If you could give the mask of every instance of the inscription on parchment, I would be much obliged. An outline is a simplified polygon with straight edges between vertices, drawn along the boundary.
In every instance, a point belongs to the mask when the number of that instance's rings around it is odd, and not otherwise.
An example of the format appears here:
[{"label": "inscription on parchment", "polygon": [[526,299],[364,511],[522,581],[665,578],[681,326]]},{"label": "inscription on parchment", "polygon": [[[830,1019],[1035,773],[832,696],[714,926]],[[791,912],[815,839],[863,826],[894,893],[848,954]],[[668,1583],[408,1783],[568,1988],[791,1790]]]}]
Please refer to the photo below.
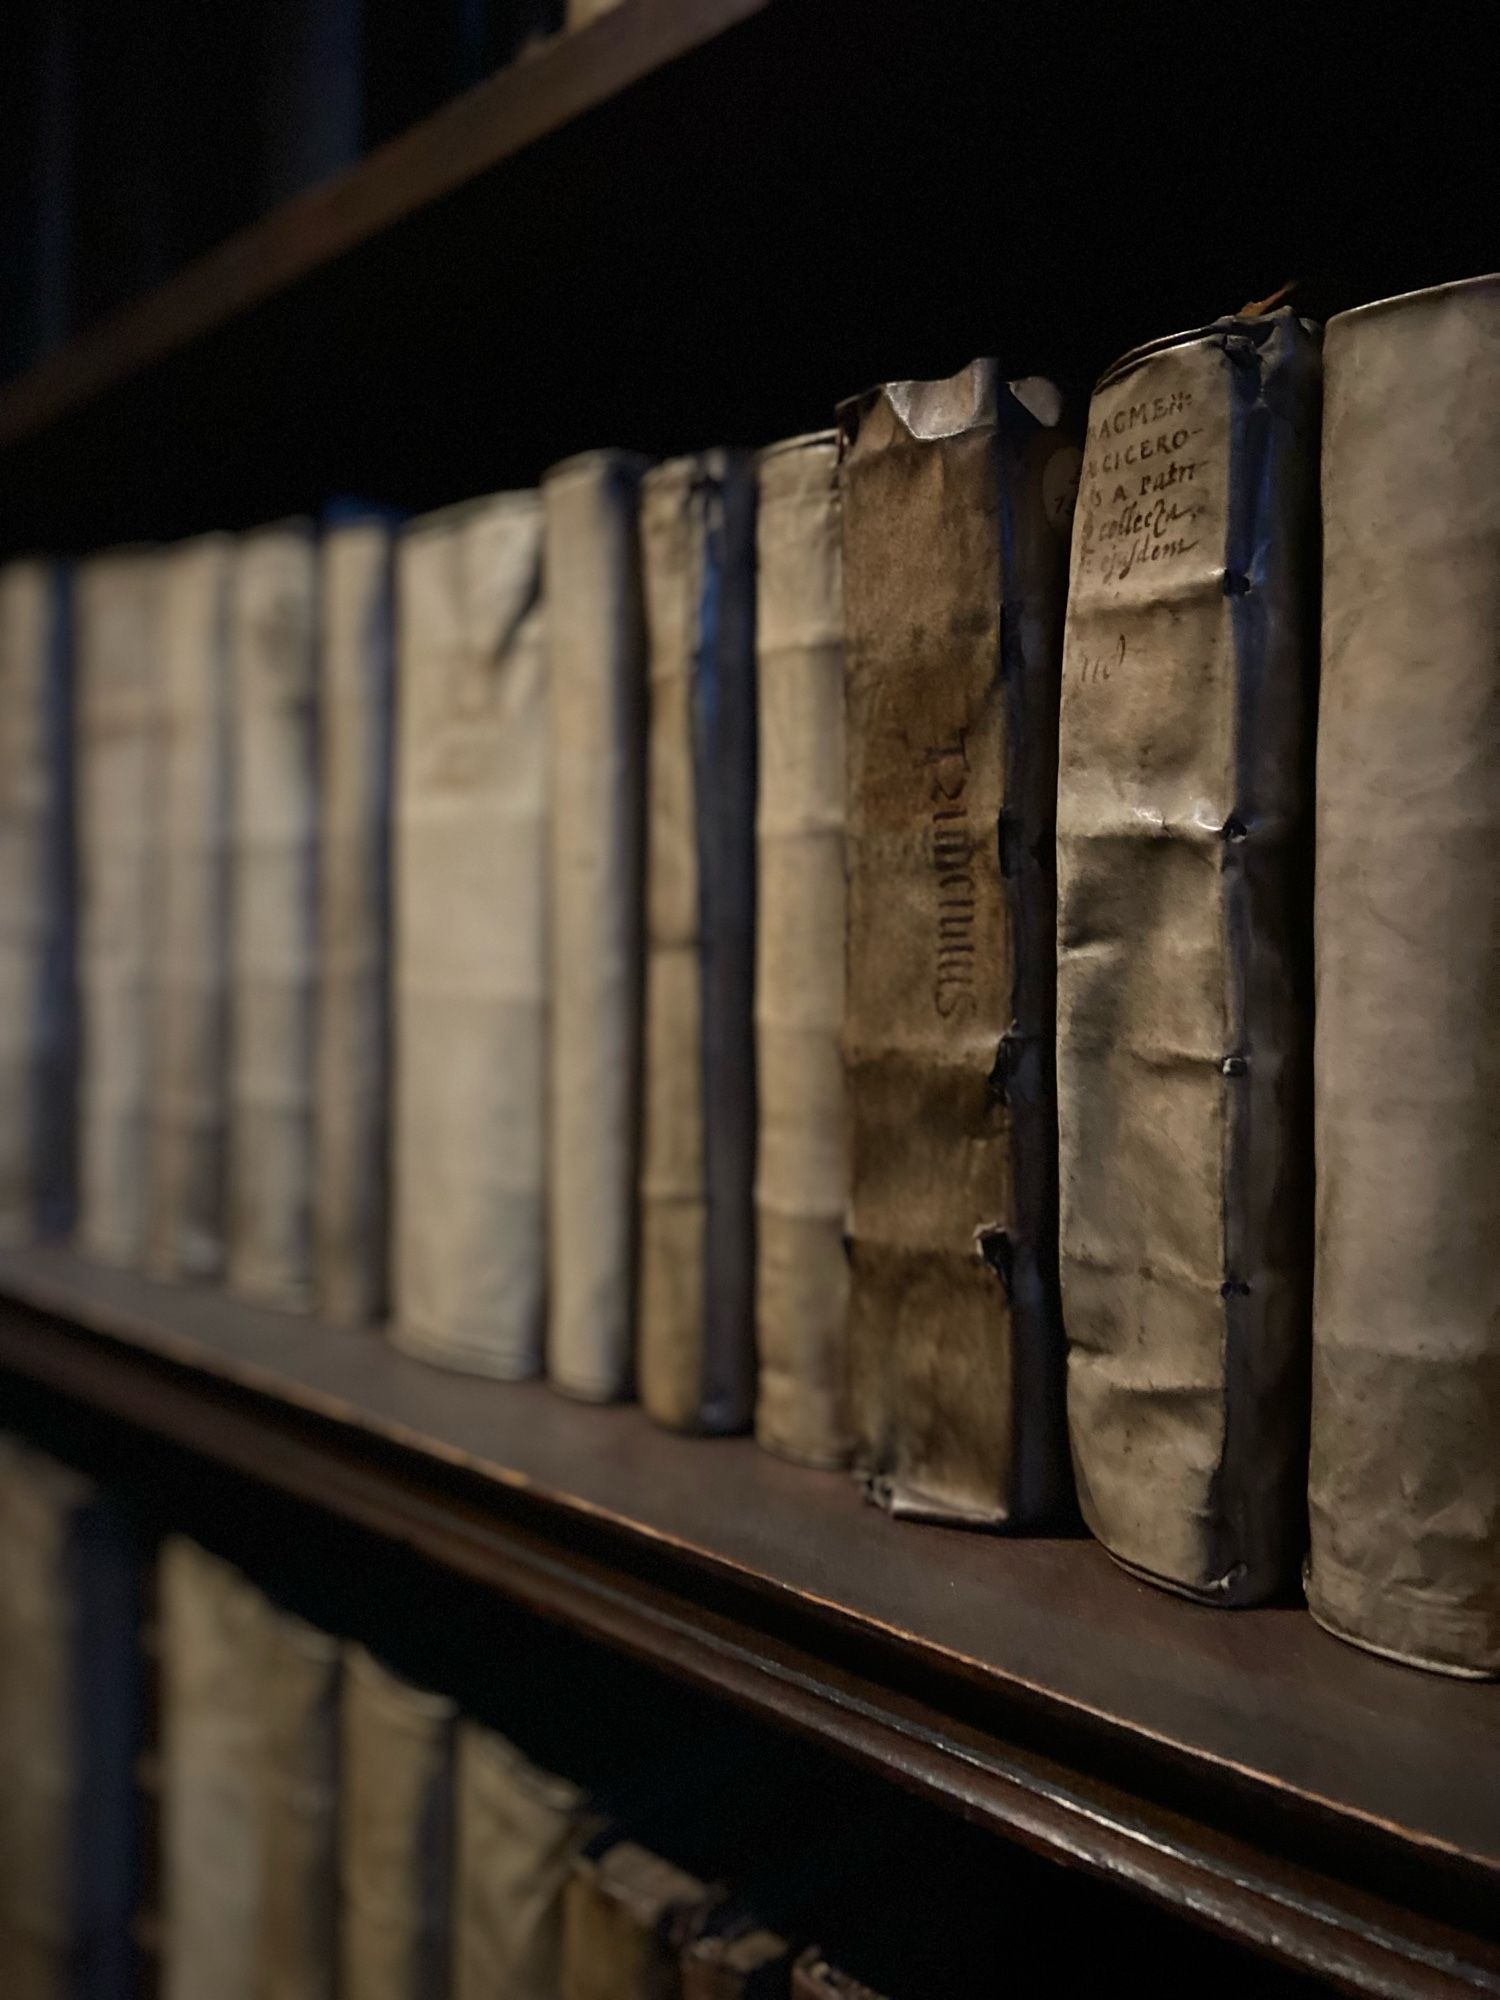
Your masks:
[{"label": "inscription on parchment", "polygon": [[[1193,390],[1185,387],[1170,393],[1133,400],[1129,398],[1092,419],[1081,484],[1078,577],[1099,585],[1123,584],[1139,570],[1170,568],[1200,549],[1200,524],[1205,505],[1197,490],[1205,466],[1197,445],[1203,427],[1196,419]],[[1109,679],[1106,671],[1094,671],[1091,679]]]}]

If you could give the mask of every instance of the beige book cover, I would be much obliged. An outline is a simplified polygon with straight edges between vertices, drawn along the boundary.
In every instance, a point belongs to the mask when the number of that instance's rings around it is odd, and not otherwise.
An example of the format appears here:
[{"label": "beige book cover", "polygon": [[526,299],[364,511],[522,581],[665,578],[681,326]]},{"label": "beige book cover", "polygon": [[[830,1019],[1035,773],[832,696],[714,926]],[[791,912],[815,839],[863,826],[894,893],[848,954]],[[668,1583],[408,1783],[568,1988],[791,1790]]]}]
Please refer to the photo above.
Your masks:
[{"label": "beige book cover", "polygon": [[63,573],[51,563],[25,559],[0,567],[0,1240],[13,1244],[62,1230],[71,1219],[75,1010],[73,942],[71,676]]},{"label": "beige book cover", "polygon": [[553,1012],[549,1044],[548,1211],[549,1275],[548,1374],[554,1386],[587,1400],[606,1401],[628,1393],[633,1376],[640,1087],[646,690],[638,512],[643,459],[603,450],[567,460],[543,480],[548,601],[550,795],[549,918]]},{"label": "beige book cover", "polygon": [[546,934],[547,676],[542,590],[542,508],[536,493],[513,493],[480,500],[416,521],[398,544],[398,714],[394,937],[395,1068],[393,1337],[408,1350],[452,1366],[510,1378],[534,1375],[542,1364],[545,1298],[544,1133],[548,1023]]},{"label": "beige book cover", "polygon": [[156,709],[159,645],[159,568],[154,552],[121,549],[90,558],[76,572],[75,724],[77,757],[78,962],[80,1025],[78,1243],[85,1254],[105,1263],[131,1265],[144,1259],[148,1215],[150,1083],[150,979],[158,871],[155,851],[157,770]]},{"label": "beige book cover", "polygon": [[785,441],[762,454],[758,466],[756,631],[758,715],[757,890],[755,1021],[758,1104],[756,1247],[757,1440],[780,1455],[815,1466],[840,1466],[851,1453],[846,1332],[849,1281],[844,1239],[849,1193],[848,1124],[841,1043],[845,979],[845,759],[842,553],[836,433],[827,432]]},{"label": "beige book cover", "polygon": [[654,1420],[684,1431],[733,1431],[750,1422],[754,1399],[754,819],[755,771],[753,466],[742,454],[718,451],[657,466],[644,480],[641,523],[649,656],[647,928],[638,1357],[640,1398]]},{"label": "beige book cover", "polygon": [[449,2000],[454,1706],[445,1698],[410,1685],[356,1646],[346,1653],[341,1742],[342,1798],[340,1841],[341,1916],[340,1992],[364,2000]]},{"label": "beige book cover", "polygon": [[281,1609],[267,1606],[259,1694],[264,1759],[258,1804],[262,1879],[262,1910],[258,1941],[258,2000],[332,2000],[337,1990],[338,1896],[339,1714],[342,1651],[337,1640]]},{"label": "beige book cover", "polygon": [[386,520],[357,516],[329,527],[321,549],[318,932],[319,974],[317,1007],[315,1248],[317,1304],[324,1317],[349,1325],[382,1319],[386,1305],[389,1043],[389,826],[392,759],[392,533]]},{"label": "beige book cover", "polygon": [[621,1840],[578,1858],[566,1890],[561,1990],[562,2000],[679,2000],[679,1949],[720,1892],[633,1841]]},{"label": "beige book cover", "polygon": [[156,1614],[160,1633],[161,1871],[164,2000],[262,2000],[259,1956],[265,1909],[266,1858],[262,1812],[268,1734],[261,1689],[269,1605],[238,1571],[183,1537],[171,1537],[161,1546]]},{"label": "beige book cover", "polygon": [[1114,1556],[1153,1580],[1224,1606],[1254,1602],[1289,1584],[1302,1551],[1310,1260],[1309,981],[1311,747],[1316,678],[1318,330],[1287,311],[1228,320],[1136,350],[1109,369],[1094,392],[1074,539],[1063,679],[1058,817],[1058,1047],[1063,1305],[1069,1345],[1069,1426],[1084,1518]]},{"label": "beige book cover", "polygon": [[1500,1674],[1500,1264],[1494,1236],[1500,1200],[1500,875],[1500,653],[1500,277],[1492,276],[1371,304],[1328,323],[1323,458],[1323,657],[1317,775],[1315,1142],[1317,1174],[1308,1598],[1315,1617],[1341,1636],[1414,1664],[1465,1674]]},{"label": "beige book cover", "polygon": [[1038,377],[1009,384],[984,360],[946,381],[886,384],[841,409],[842,502],[847,668],[848,955],[844,1039],[852,1134],[850,1353],[854,1431],[872,1494],[896,1514],[996,1528],[1029,1524],[1056,1506],[1068,1487],[1062,1420],[1063,1349],[1057,1295],[1054,1066],[1055,894],[1052,839],[1062,607],[1078,452],[1057,391]]},{"label": "beige book cover", "polygon": [[230,1064],[229,1279],[234,1289],[265,1304],[302,1311],[312,1305],[313,1064],[316,975],[317,759],[317,546],[311,524],[294,520],[243,536],[234,553],[230,638],[234,715]]},{"label": "beige book cover", "polygon": [[160,640],[158,652],[158,765],[155,790],[158,886],[152,986],[149,1268],[162,1278],[209,1279],[221,1276],[225,1259],[228,1098],[229,866],[231,749],[229,619],[233,545],[226,535],[208,535],[165,549],[160,559]]},{"label": "beige book cover", "polygon": [[540,1770],[502,1736],[472,1720],[458,1724],[456,1743],[456,1841],[453,1914],[453,2000],[492,2000],[503,1993],[511,2000],[558,2000],[561,1976],[564,1895],[574,1862],[592,1828],[580,1790],[569,1781]]}]

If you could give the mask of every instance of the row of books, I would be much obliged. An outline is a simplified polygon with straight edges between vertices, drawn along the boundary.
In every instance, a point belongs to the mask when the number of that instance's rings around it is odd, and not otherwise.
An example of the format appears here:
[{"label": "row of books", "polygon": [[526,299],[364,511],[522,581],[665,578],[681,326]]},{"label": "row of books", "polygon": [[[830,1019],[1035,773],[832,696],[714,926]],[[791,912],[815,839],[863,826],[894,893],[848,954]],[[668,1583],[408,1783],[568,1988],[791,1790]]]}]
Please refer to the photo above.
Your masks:
[{"label": "row of books", "polygon": [[[1332,1630],[1400,1658],[1462,1673],[1500,1671],[1499,1264],[1491,1244],[1500,1081],[1493,1017],[1500,753],[1493,633],[1500,569],[1490,416],[1473,401],[1500,342],[1500,281],[1476,280],[1356,310],[1321,332],[1286,309],[1254,310],[1136,350],[1104,375],[1080,424],[1052,384],[976,363],[945,382],[888,384],[843,406],[837,432],[647,466],[619,452],[569,460],[541,484],[391,528],[369,517],[94,557],[77,571],[82,1247],[174,1277],[218,1273],[271,1303],[367,1318],[383,1310],[386,1085],[391,1078],[391,1325],[397,1341],[428,1358],[605,1400],[638,1390],[651,1416],[683,1431],[739,1430],[811,1465],[856,1461],[893,1514],[990,1528],[1045,1525],[1077,1494],[1093,1532],[1139,1575],[1221,1606],[1259,1602],[1293,1584],[1311,1525],[1310,1604]],[[41,862],[42,799],[62,847],[69,776],[53,570],[29,563],[4,575],[12,1063],[59,1101],[64,1008],[37,998],[66,962],[65,862]],[[35,1151],[12,1118],[6,1208],[18,1217]]]},{"label": "row of books", "polygon": [[[155,1542],[110,1493],[15,1438],[0,1438],[0,1988],[9,2000],[120,2000],[148,1990],[167,2000],[333,2000],[878,2000],[863,1978],[910,2000],[983,1988],[1003,1949],[1018,1991],[1066,1970],[1087,1985],[1110,1962],[1160,1957],[1164,1927],[1125,1907],[1097,1944],[1017,1937],[1024,1856],[972,1855],[933,1828],[930,1851],[913,1853],[905,1819],[871,1811],[857,1780],[763,1753],[726,1718],[690,1708],[637,1736],[627,1700],[606,1700],[601,1728],[569,1712],[585,1696],[567,1681],[547,1688],[545,1745],[522,1745],[459,1699],[271,1600],[242,1570],[177,1532]],[[490,1658],[486,1700],[517,1700],[518,1736],[535,1723],[526,1696]],[[485,1654],[502,1646],[510,1669],[528,1644],[489,1607]],[[1058,1870],[1040,1904],[1090,1908],[1089,1889]],[[1177,1957],[1185,1975],[1194,1965],[1190,1938]]]}]

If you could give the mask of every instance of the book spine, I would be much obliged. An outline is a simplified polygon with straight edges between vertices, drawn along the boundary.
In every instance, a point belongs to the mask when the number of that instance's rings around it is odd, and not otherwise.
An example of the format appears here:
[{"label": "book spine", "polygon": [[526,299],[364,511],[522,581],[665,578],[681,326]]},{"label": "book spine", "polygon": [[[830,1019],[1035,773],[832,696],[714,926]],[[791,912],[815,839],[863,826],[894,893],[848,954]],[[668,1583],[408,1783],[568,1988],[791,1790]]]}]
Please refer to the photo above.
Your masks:
[{"label": "book spine", "polygon": [[565,1893],[561,2000],[678,2000],[680,1988],[679,1951],[717,1900],[717,1891],[631,1840],[621,1840],[577,1859]]},{"label": "book spine", "polygon": [[1486,278],[1380,303],[1329,322],[1323,454],[1323,665],[1317,758],[1315,1143],[1317,1176],[1308,1600],[1315,1617],[1343,1637],[1408,1662],[1461,1674],[1500,1674],[1500,1312],[1494,1232],[1500,1151],[1500,1042],[1495,1027],[1500,897],[1494,858],[1500,838],[1500,484],[1500,279]]},{"label": "book spine", "polygon": [[71,1115],[73,1048],[70,730],[65,588],[61,571],[51,564],[21,560],[0,569],[0,695],[5,723],[0,732],[0,870],[5,912],[0,934],[0,1100],[6,1111],[0,1130],[0,1238],[14,1244],[66,1228],[71,1210]]},{"label": "book spine", "polygon": [[542,598],[542,514],[535,494],[512,493],[415,523],[403,533],[399,550],[398,816],[396,830],[396,947],[395,1340],[450,1366],[506,1377],[534,1375],[542,1361],[545,1240],[544,1218],[547,973],[545,914],[547,661]]},{"label": "book spine", "polygon": [[222,1275],[224,1260],[228,1068],[230,739],[229,610],[232,546],[225,536],[210,536],[176,547],[163,556],[157,801],[160,887],[152,982],[152,1071],[150,1269],[162,1278],[212,1279]]},{"label": "book spine", "polygon": [[336,1990],[338,1854],[337,1829],[340,1648],[333,1638],[272,1606],[266,1620],[264,1661],[259,1688],[264,1755],[260,1826],[263,1894],[258,1950],[259,1990],[264,2000],[332,2000]]},{"label": "book spine", "polygon": [[263,1597],[235,1570],[181,1537],[163,1543],[157,1573],[162,1682],[163,2000],[258,2000],[258,1948],[263,1917],[264,1854],[260,1809],[265,1773],[265,1734],[260,1688],[268,1607]]},{"label": "book spine", "polygon": [[367,2000],[447,2000],[453,1785],[453,1706],[446,1699],[408,1685],[356,1647],[346,1657],[341,1733],[342,1809],[340,1837],[341,1927],[339,1991]]},{"label": "book spine", "polygon": [[643,483],[642,526],[650,685],[645,1088],[641,1182],[640,1389],[648,1414],[673,1429],[710,1432],[741,1429],[751,1418],[754,1392],[753,1203],[755,1116],[753,1004],[755,727],[754,658],[754,479],[748,459],[717,452],[660,466]]},{"label": "book spine", "polygon": [[393,648],[390,529],[379,520],[362,520],[332,529],[323,542],[320,622],[319,980],[315,1072],[316,1114],[315,1260],[319,1311],[331,1321],[364,1325],[384,1315],[388,1192],[389,946],[389,835]]},{"label": "book spine", "polygon": [[311,527],[298,521],[258,531],[241,541],[234,556],[230,651],[234,709],[228,1278],[236,1291],[286,1310],[307,1310],[312,1302],[313,1064],[316,944],[317,734],[316,622],[317,552]]},{"label": "book spine", "polygon": [[149,980],[156,883],[153,798],[156,780],[155,712],[158,635],[158,572],[152,553],[120,551],[93,558],[78,569],[77,709],[80,1030],[81,1034],[79,1242],[85,1254],[107,1264],[137,1264],[144,1256],[147,1219],[149,1086]]},{"label": "book spine", "polygon": [[799,1957],[793,1970],[791,1988],[792,2000],[882,2000],[875,1990],[859,1982],[833,1964],[816,1948],[810,1948]]},{"label": "book spine", "polygon": [[1062,1271],[1069,1344],[1069,1423],[1081,1502],[1088,1524],[1117,1558],[1152,1579],[1223,1605],[1258,1601],[1287,1582],[1300,1552],[1309,1263],[1306,1157],[1309,744],[1316,669],[1314,539],[1320,344],[1315,329],[1287,313],[1230,322],[1129,355],[1095,390],[1075,536],[1062,696],[1059,801],[1059,1089],[1062,1142]]},{"label": "book spine", "polygon": [[851,1450],[845,1341],[849,1273],[843,1238],[849,1190],[847,1122],[841,1043],[844,1000],[845,861],[844,838],[845,741],[842,572],[836,436],[831,431],[771,448],[759,469],[757,636],[758,719],[756,1057],[759,1096],[756,1201],[757,1438],[765,1447],[802,1463],[836,1467]]},{"label": "book spine", "polygon": [[454,2000],[489,2000],[502,1993],[520,2000],[556,2000],[561,1978],[564,1896],[575,1860],[590,1829],[579,1790],[569,1782],[537,1769],[506,1739],[470,1720],[458,1724],[456,1751],[457,1824],[454,1887]]},{"label": "book spine", "polygon": [[550,930],[553,1013],[550,1043],[548,1370],[554,1386],[588,1400],[610,1400],[629,1392],[633,1370],[643,933],[642,882],[645,733],[645,676],[638,509],[643,462],[618,453],[598,453],[564,463],[544,480],[550,664]]},{"label": "book spine", "polygon": [[1061,598],[1076,451],[1049,383],[1004,384],[984,361],[946,382],[888,384],[841,411],[848,707],[848,960],[844,1042],[852,1125],[850,1354],[854,1424],[872,1495],[897,1514],[995,1527],[1027,1524],[1053,1509],[1067,1481],[1060,1426],[1061,1332],[1057,1306],[1052,1031],[1053,888],[1051,837]]}]

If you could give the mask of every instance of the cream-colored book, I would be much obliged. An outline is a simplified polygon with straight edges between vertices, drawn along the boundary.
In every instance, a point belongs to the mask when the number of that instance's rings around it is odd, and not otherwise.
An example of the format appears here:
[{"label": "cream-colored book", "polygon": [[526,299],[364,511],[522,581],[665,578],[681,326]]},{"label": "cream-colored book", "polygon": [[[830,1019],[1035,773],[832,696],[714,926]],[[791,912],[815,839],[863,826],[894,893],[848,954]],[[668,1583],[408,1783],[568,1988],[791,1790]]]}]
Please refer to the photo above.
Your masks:
[{"label": "cream-colored book", "polygon": [[233,543],[226,535],[208,535],[165,549],[160,559],[160,640],[158,654],[157,927],[153,943],[149,1267],[162,1278],[209,1279],[222,1275],[225,1254],[228,1097],[229,856],[231,747],[228,639]]},{"label": "cream-colored book", "polygon": [[1500,480],[1500,277],[1493,276],[1378,302],[1329,321],[1323,439],[1323,656],[1317,762],[1315,1151],[1317,1171],[1308,1599],[1315,1617],[1342,1637],[1411,1663],[1461,1674],[1500,1674],[1500,1050],[1496,1021],[1500,941]]},{"label": "cream-colored book", "polygon": [[159,1557],[157,1618],[160,1635],[162,1797],[161,1900],[164,1932],[162,1976],[164,2000],[261,2000],[260,1948],[265,1906],[266,1856],[262,1809],[267,1737],[262,1685],[269,1606],[239,1571],[182,1537],[166,1540]]},{"label": "cream-colored book", "polygon": [[317,683],[316,660],[317,547],[310,524],[290,521],[243,536],[234,553],[230,647],[234,710],[230,1083],[229,1280],[237,1292],[289,1311],[312,1305],[313,1085],[317,926]]},{"label": "cream-colored book", "polygon": [[752,463],[739,453],[716,451],[658,466],[644,480],[641,524],[649,651],[647,931],[638,1357],[640,1397],[652,1418],[679,1431],[733,1431],[749,1423],[754,1403],[754,882],[755,718],[754,665],[754,484]]},{"label": "cream-colored book", "polygon": [[511,2000],[558,2000],[561,1971],[564,1897],[574,1862],[591,1828],[578,1787],[538,1768],[502,1736],[472,1720],[458,1724],[456,1744],[456,1840],[453,1913],[453,2000],[492,2000],[503,1993]]},{"label": "cream-colored book", "polygon": [[341,1648],[337,1640],[284,1610],[268,1605],[259,1686],[263,1755],[259,1800],[262,1883],[262,1904],[258,1943],[259,2000],[332,2000],[337,1990],[339,1746]]},{"label": "cream-colored book", "polygon": [[836,434],[827,432],[774,445],[759,460],[757,634],[758,723],[756,1045],[758,1100],[756,1243],[757,1440],[774,1452],[811,1465],[839,1466],[851,1450],[846,1341],[848,1266],[844,1243],[849,1190],[847,1113],[841,1044],[845,978],[845,760],[842,562]]},{"label": "cream-colored book", "polygon": [[542,596],[542,508],[536,493],[487,498],[419,520],[403,531],[398,544],[398,712],[394,943],[395,1066],[393,1338],[409,1350],[456,1367],[506,1377],[534,1375],[542,1363],[544,1312],[544,1134],[547,1024],[546,883],[546,659]]},{"label": "cream-colored book", "polygon": [[129,1265],[143,1261],[148,1223],[152,942],[159,875],[156,852],[158,766],[156,716],[160,641],[158,560],[150,550],[118,550],[90,558],[76,572],[75,708],[80,1030],[78,1242],[85,1254],[106,1263]]},{"label": "cream-colored book", "polygon": [[645,677],[638,510],[643,461],[619,452],[594,452],[556,466],[543,481],[548,602],[550,793],[549,924],[553,1010],[549,1046],[548,1205],[549,1278],[548,1373],[555,1387],[588,1400],[605,1401],[626,1393],[632,1383],[641,1033]]},{"label": "cream-colored book", "polygon": [[391,528],[381,517],[342,520],[324,533],[321,561],[320,753],[315,1241],[317,1299],[320,1312],[331,1320],[358,1325],[382,1318],[386,1302],[389,1046],[389,830],[391,767],[393,621]]},{"label": "cream-colored book", "polygon": [[342,1725],[340,1992],[366,2000],[449,2000],[454,1706],[445,1698],[412,1686],[355,1646],[346,1655]]},{"label": "cream-colored book", "polygon": [[1318,331],[1287,311],[1223,321],[1128,353],[1095,389],[1074,539],[1063,680],[1058,808],[1058,1032],[1062,1286],[1069,1347],[1069,1425],[1082,1512],[1111,1554],[1153,1580],[1220,1605],[1251,1603],[1289,1584],[1302,1551],[1310,1258],[1309,1081],[1310,748],[1316,671]]},{"label": "cream-colored book", "polygon": [[71,665],[66,646],[65,580],[57,565],[25,559],[0,567],[0,1241],[19,1242],[65,1230],[73,1212],[73,1087],[76,1017],[73,964]]}]

